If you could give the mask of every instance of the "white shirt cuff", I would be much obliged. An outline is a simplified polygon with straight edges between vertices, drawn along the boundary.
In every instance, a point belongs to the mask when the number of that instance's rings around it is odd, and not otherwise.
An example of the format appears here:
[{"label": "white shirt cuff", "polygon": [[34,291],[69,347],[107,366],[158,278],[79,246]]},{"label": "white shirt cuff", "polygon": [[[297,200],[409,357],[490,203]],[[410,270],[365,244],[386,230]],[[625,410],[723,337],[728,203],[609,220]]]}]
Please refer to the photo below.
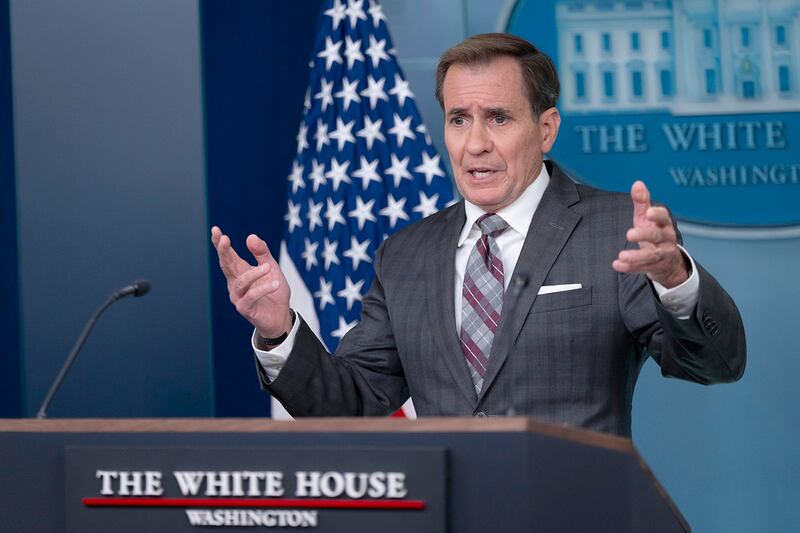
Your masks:
[{"label": "white shirt cuff", "polygon": [[270,381],[274,381],[283,367],[292,350],[299,327],[301,319],[298,315],[294,323],[285,340],[280,344],[267,351],[257,348],[257,338],[258,334],[255,328],[251,338],[251,344],[255,354]]},{"label": "white shirt cuff", "polygon": [[657,282],[653,281],[654,288],[662,303],[669,312],[679,319],[685,320],[690,318],[696,307],[699,296],[700,282],[695,263],[692,257],[682,246],[678,245],[683,254],[689,259],[691,266],[691,273],[688,279],[678,286],[669,289],[665,287]]}]

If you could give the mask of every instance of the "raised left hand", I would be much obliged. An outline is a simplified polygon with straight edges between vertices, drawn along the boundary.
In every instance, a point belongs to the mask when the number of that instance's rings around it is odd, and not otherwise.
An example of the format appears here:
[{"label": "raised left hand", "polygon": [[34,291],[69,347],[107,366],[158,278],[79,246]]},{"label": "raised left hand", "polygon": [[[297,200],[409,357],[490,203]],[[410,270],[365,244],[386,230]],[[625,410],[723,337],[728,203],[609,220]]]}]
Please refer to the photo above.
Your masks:
[{"label": "raised left hand", "polygon": [[639,250],[627,249],[620,252],[617,259],[613,261],[612,266],[617,272],[632,273],[644,273],[653,281],[669,289],[679,285],[688,279],[689,273],[683,254],[677,245],[677,236],[668,210],[664,207],[650,205],[650,192],[642,181],[636,181],[631,187],[631,196],[634,206],[633,227],[626,232],[627,241],[639,244]]}]

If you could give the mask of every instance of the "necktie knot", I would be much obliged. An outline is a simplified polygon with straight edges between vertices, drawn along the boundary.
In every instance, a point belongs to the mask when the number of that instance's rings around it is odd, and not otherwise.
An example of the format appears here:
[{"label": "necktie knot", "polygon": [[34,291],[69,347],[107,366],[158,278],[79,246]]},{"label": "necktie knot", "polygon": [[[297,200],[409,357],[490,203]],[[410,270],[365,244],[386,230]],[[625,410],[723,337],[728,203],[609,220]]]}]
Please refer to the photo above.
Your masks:
[{"label": "necktie knot", "polygon": [[502,217],[494,213],[487,213],[478,218],[476,222],[483,235],[495,237],[505,231],[509,225]]}]

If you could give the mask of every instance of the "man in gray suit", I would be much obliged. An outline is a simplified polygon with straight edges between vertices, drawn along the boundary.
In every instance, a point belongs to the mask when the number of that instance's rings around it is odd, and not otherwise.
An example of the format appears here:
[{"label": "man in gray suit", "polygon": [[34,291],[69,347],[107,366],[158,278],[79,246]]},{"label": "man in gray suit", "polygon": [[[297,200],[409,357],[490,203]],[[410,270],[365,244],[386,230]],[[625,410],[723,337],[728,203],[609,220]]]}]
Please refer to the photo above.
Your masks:
[{"label": "man in gray suit", "polygon": [[706,384],[739,379],[745,367],[745,333],[735,304],[715,280],[679,246],[680,239],[667,208],[652,205],[643,182],[635,182],[629,195],[605,192],[574,183],[555,163],[542,161],[555,142],[561,119],[555,106],[560,88],[553,62],[524,40],[501,33],[472,37],[443,54],[437,72],[437,96],[445,114],[445,140],[459,191],[465,200],[402,230],[384,241],[375,258],[375,280],[363,299],[361,322],[344,337],[332,358],[304,321],[289,308],[290,288],[263,240],[251,234],[246,243],[258,266],[243,261],[217,226],[212,229],[212,236],[235,308],[256,327],[253,340],[261,383],[295,416],[384,415],[394,412],[411,394],[418,415],[477,416],[512,414],[629,436],[633,389],[642,365],[648,355],[660,365],[663,374]]}]

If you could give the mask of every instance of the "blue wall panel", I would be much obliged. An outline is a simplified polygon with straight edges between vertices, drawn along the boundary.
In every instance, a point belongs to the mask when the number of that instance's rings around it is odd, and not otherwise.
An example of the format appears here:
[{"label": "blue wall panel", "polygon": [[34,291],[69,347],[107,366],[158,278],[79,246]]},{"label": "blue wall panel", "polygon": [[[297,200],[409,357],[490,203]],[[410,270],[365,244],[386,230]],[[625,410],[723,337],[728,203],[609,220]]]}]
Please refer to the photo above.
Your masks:
[{"label": "blue wall panel", "polygon": [[89,315],[111,292],[140,276],[153,280],[153,290],[147,297],[119,302],[102,317],[51,407],[51,416],[202,416],[211,414],[208,284],[198,7],[195,3],[140,0],[48,2],[10,1],[21,312],[24,353],[24,414],[32,416]]}]

